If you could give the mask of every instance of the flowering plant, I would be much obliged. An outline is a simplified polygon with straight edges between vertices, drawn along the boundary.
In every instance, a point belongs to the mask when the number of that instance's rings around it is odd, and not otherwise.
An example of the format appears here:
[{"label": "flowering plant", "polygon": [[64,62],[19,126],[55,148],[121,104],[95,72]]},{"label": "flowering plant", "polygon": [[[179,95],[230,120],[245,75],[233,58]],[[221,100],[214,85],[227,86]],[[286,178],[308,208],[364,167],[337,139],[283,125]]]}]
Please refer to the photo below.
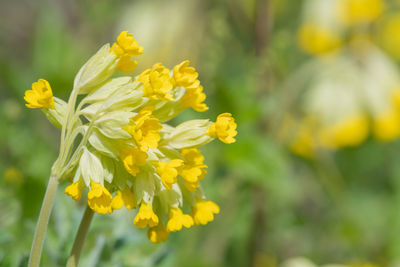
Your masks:
[{"label": "flowering plant", "polygon": [[[86,187],[88,205],[69,260],[68,265],[75,266],[79,258],[80,250],[94,212],[106,214],[125,207],[129,209],[139,209],[133,223],[139,228],[148,228],[147,234],[150,241],[157,243],[167,240],[169,234],[194,225],[203,225],[213,220],[215,214],[219,213],[219,205],[207,200],[199,182],[205,176],[207,167],[204,163],[204,157],[198,148],[217,138],[227,144],[233,143],[237,134],[235,121],[229,113],[220,114],[215,123],[208,120],[189,120],[174,127],[165,123],[188,107],[201,112],[209,109],[203,101],[206,97],[195,69],[189,66],[189,61],[185,61],[177,65],[171,70],[159,63],[154,65],[137,76],[111,77],[117,69],[126,72],[133,72],[138,62],[133,59],[143,53],[143,49],[133,37],[133,35],[123,30],[112,47],[107,43],[81,68],[75,78],[72,92],[67,102],[53,96],[50,85],[45,79],[39,79],[25,94],[27,108],[40,108],[54,126],[61,129],[61,142],[59,156],[52,167],[51,176],[39,219],[30,258],[30,266],[38,266],[45,232],[56,188],[59,182],[67,181],[71,184],[64,191],[76,201],[80,199]],[[185,202],[191,209],[190,214],[184,214],[182,208]]]}]

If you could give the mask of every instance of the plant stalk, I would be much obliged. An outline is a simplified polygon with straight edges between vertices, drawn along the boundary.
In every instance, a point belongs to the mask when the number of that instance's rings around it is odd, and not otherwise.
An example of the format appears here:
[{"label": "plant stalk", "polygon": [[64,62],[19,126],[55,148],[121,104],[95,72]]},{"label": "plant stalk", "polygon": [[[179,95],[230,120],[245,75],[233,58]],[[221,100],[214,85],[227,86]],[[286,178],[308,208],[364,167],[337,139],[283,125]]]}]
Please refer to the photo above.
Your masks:
[{"label": "plant stalk", "polygon": [[81,252],[88,232],[94,213],[92,209],[88,206],[87,206],[82,219],[77,233],[75,239],[70,255],[67,262],[67,267],[74,267],[78,266],[78,264]]},{"label": "plant stalk", "polygon": [[40,263],[41,254],[45,237],[46,232],[49,219],[51,211],[55,197],[58,185],[58,179],[55,175],[51,175],[48,184],[42,205],[35,232],[31,250],[29,260],[28,267],[38,267]]}]

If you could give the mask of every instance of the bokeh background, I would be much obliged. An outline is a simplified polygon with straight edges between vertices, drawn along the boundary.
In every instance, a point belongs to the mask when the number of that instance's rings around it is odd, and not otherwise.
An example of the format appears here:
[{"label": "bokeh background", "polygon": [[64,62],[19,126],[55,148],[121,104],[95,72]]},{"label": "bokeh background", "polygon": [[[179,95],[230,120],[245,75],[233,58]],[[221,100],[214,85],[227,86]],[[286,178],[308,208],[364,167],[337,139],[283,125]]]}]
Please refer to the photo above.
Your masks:
[{"label": "bokeh background", "polygon": [[[228,146],[215,142],[206,146],[204,152],[209,169],[204,184],[208,197],[220,205],[222,211],[211,224],[173,234],[165,244],[156,245],[148,242],[145,231],[136,229],[132,223],[135,214],[122,210],[108,216],[96,215],[83,251],[81,266],[261,266],[310,267],[333,263],[351,266],[400,266],[400,129],[400,0],[173,0],[169,1],[85,0],[0,0],[0,266],[26,266],[34,230],[51,167],[58,153],[59,133],[39,110],[29,110],[24,107],[23,94],[39,78],[47,79],[58,97],[67,99],[77,70],[105,43],[113,41],[121,30],[129,30],[145,49],[134,76],[158,61],[170,67],[188,58],[198,70],[210,110],[201,115],[187,110],[173,124],[185,119],[216,117],[218,113],[229,112],[237,119],[239,133],[236,143]],[[66,185],[62,185],[58,192],[45,243],[41,266],[61,266],[65,265],[86,201],[76,203],[62,193]]]}]

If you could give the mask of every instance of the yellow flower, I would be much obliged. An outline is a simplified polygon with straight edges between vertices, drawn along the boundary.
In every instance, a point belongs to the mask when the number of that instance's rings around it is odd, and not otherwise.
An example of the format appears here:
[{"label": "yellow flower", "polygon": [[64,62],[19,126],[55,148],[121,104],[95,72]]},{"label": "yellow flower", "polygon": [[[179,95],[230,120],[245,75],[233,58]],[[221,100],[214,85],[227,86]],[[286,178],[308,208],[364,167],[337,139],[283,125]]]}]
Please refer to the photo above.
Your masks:
[{"label": "yellow flower", "polygon": [[319,140],[324,147],[331,148],[335,148],[347,146],[353,146],[358,145],[366,139],[368,135],[368,121],[367,117],[363,115],[357,114],[344,119],[329,127],[321,129],[318,135]]},{"label": "yellow flower", "polygon": [[384,0],[341,0],[337,2],[339,3],[338,10],[338,15],[342,22],[348,25],[352,25],[365,23],[369,23],[374,21],[380,16],[384,9]]},{"label": "yellow flower", "polygon": [[169,93],[173,88],[173,81],[170,75],[170,71],[160,63],[157,63],[150,69],[145,70],[144,72],[139,75],[138,81],[143,82],[144,86],[143,88],[144,96],[148,97],[151,99],[159,99],[168,101],[173,100],[173,96]]},{"label": "yellow flower", "polygon": [[147,234],[149,240],[154,243],[159,243],[164,242],[168,239],[169,235],[169,233],[165,227],[160,223],[155,227],[149,228]]},{"label": "yellow flower", "polygon": [[177,182],[177,177],[179,169],[183,166],[183,161],[179,159],[173,159],[172,161],[166,162],[161,161],[158,163],[157,172],[159,174],[164,185],[167,189],[171,189],[173,184]]},{"label": "yellow flower", "polygon": [[38,81],[33,83],[32,85],[32,89],[25,92],[24,100],[29,103],[25,105],[29,108],[43,108],[50,109],[48,108],[54,109],[55,107],[54,99],[52,91],[49,82],[43,79],[39,79]]},{"label": "yellow flower", "polygon": [[210,126],[207,133],[210,136],[214,138],[219,138],[219,140],[227,144],[233,143],[236,141],[234,138],[237,134],[236,130],[237,126],[234,120],[234,119],[230,113],[222,113],[224,114],[220,114],[217,118],[217,121]]},{"label": "yellow flower", "polygon": [[199,186],[198,180],[203,179],[206,173],[207,165],[203,164],[204,158],[201,153],[198,149],[193,148],[191,149],[182,149],[182,155],[184,158],[184,165],[180,173],[180,174],[185,181],[186,186],[189,191],[194,192]]},{"label": "yellow flower", "polygon": [[140,47],[137,41],[132,37],[134,36],[126,31],[122,31],[117,38],[117,41],[113,45],[110,50],[110,51],[121,59],[119,61],[116,67],[125,72],[129,72],[133,71],[136,67],[137,61],[130,59],[134,56],[140,56],[143,52],[143,47]]},{"label": "yellow flower", "polygon": [[196,225],[205,225],[209,222],[213,221],[214,219],[214,214],[218,214],[220,210],[218,205],[215,203],[211,201],[198,200],[192,210],[191,215],[194,221],[195,226]]},{"label": "yellow flower", "polygon": [[173,76],[175,83],[176,86],[181,86],[187,88],[185,89],[192,90],[198,88],[200,84],[200,80],[197,80],[198,76],[198,74],[195,69],[195,68],[189,66],[190,63],[189,60],[185,60],[173,68]]},{"label": "yellow flower", "polygon": [[206,98],[206,96],[203,92],[203,88],[202,86],[198,86],[198,87],[192,90],[187,91],[183,97],[182,98],[182,102],[184,107],[190,107],[199,112],[203,112],[207,110],[208,110],[208,108],[206,104],[201,102],[203,102]]},{"label": "yellow flower", "polygon": [[131,175],[136,176],[136,175],[139,171],[139,167],[145,165],[147,157],[148,157],[147,153],[144,152],[137,148],[127,147],[129,148],[124,149],[121,154],[121,158],[125,167],[125,168]]},{"label": "yellow flower", "polygon": [[299,43],[302,49],[308,53],[317,55],[322,54],[336,50],[341,47],[342,41],[340,37],[333,31],[316,24],[310,23],[306,23],[302,25],[299,31],[298,36]]},{"label": "yellow flower", "polygon": [[111,205],[112,197],[108,190],[99,183],[95,182],[91,182],[91,188],[88,194],[88,204],[91,209],[101,214],[106,214],[107,212],[112,213],[112,209]]},{"label": "yellow flower", "polygon": [[139,228],[145,228],[146,226],[153,227],[157,226],[159,222],[158,216],[153,212],[152,206],[148,203],[143,202],[140,207],[139,211],[134,220],[134,224]]},{"label": "yellow flower", "polygon": [[68,195],[72,197],[72,199],[76,201],[80,200],[82,193],[82,191],[84,187],[84,183],[80,180],[76,182],[71,184],[72,185],[67,186],[64,192]]},{"label": "yellow flower", "polygon": [[394,108],[390,110],[377,116],[374,120],[373,125],[373,131],[376,138],[382,141],[390,141],[400,136],[400,116],[399,112],[395,109]]},{"label": "yellow flower", "polygon": [[380,34],[382,45],[388,53],[397,59],[400,59],[400,50],[398,49],[400,46],[400,14],[396,12],[396,14],[391,15],[385,19],[382,28],[381,34]]},{"label": "yellow flower", "polygon": [[132,209],[136,208],[136,200],[134,194],[129,188],[130,187],[126,187],[121,191],[122,190],[118,190],[116,194],[113,198],[111,203],[112,209],[121,209],[124,204],[127,209]]},{"label": "yellow flower", "polygon": [[160,137],[159,131],[162,127],[159,121],[156,117],[152,115],[153,107],[148,107],[141,110],[132,120],[134,124],[127,127],[127,131],[133,136],[137,144],[142,151],[146,151],[150,148],[157,148]]},{"label": "yellow flower", "polygon": [[194,223],[192,217],[189,215],[181,213],[183,212],[178,208],[171,208],[170,210],[169,219],[167,223],[167,230],[170,232],[174,232],[179,231],[181,230],[183,226],[187,228],[189,228],[194,225],[192,224]]}]

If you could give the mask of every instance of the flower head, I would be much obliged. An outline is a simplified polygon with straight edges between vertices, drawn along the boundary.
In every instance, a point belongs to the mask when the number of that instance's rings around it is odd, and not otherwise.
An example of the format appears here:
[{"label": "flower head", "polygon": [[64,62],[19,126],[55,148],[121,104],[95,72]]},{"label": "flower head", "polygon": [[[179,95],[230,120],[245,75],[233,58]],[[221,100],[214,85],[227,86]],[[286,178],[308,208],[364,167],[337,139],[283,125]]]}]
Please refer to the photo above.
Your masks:
[{"label": "flower head", "polygon": [[194,225],[193,224],[193,220],[191,216],[186,214],[182,213],[181,209],[177,208],[172,208],[170,211],[169,219],[167,225],[167,230],[170,232],[174,232],[179,231],[181,230],[183,226],[187,228],[189,228]]},{"label": "flower head", "polygon": [[220,210],[218,205],[215,203],[211,201],[198,200],[194,206],[192,210],[191,215],[193,218],[195,226],[196,225],[205,225],[210,222],[214,220],[214,214],[218,214]]},{"label": "flower head", "polygon": [[160,63],[157,63],[150,69],[145,70],[144,72],[140,74],[138,80],[144,83],[143,92],[144,90],[144,95],[152,99],[159,99],[168,101],[173,100],[173,96],[169,92],[173,89],[173,81],[169,74],[170,70],[165,67]]},{"label": "flower head", "polygon": [[145,228],[146,226],[153,227],[157,226],[159,222],[159,218],[158,217],[154,212],[151,205],[148,203],[145,203],[145,202],[141,204],[139,211],[134,220],[134,224],[139,228]]},{"label": "flower head", "polygon": [[30,90],[26,90],[24,98],[26,102],[28,102],[29,103],[25,105],[29,108],[37,108],[54,109],[55,107],[53,94],[50,85],[47,81],[43,79],[39,79],[38,81],[33,83],[32,85],[32,89]]},{"label": "flower head", "polygon": [[[205,176],[207,166],[199,148],[217,138],[226,143],[232,143],[236,134],[236,125],[230,113],[221,114],[214,123],[206,119],[186,121],[176,126],[172,126],[166,123],[188,107],[200,112],[209,109],[203,102],[206,97],[199,80],[197,71],[186,60],[175,66],[171,71],[159,62],[136,77],[112,77],[116,70],[133,71],[137,63],[133,58],[141,54],[143,50],[130,33],[122,32],[112,46],[106,44],[83,66],[75,77],[74,84],[68,103],[53,97],[49,84],[42,79],[35,83],[31,92],[27,92],[25,98],[32,107],[55,108],[44,111],[49,120],[58,128],[62,129],[60,157],[53,166],[53,171],[63,181],[74,175],[72,182],[64,191],[75,200],[79,200],[85,187],[88,188],[87,205],[94,211],[101,214],[111,213],[125,206],[129,210],[139,208],[133,223],[139,228],[149,227],[148,238],[155,243],[166,241],[170,232],[180,231],[183,227],[188,228],[200,221],[210,221],[217,212],[215,206],[194,200],[199,199],[207,203],[203,190],[199,190],[200,182]],[[181,210],[186,205],[193,206],[192,215],[184,214]]]},{"label": "flower head", "polygon": [[130,72],[134,71],[137,65],[137,61],[131,59],[134,56],[138,56],[143,54],[143,47],[140,47],[137,41],[132,37],[134,36],[126,31],[122,31],[117,38],[117,41],[113,45],[110,50],[114,54],[119,57],[119,61],[116,67],[125,72]]},{"label": "flower head", "polygon": [[235,141],[234,137],[238,134],[236,128],[237,126],[234,120],[234,119],[230,113],[222,113],[224,114],[220,114],[217,118],[217,121],[210,126],[207,134],[211,136],[212,137],[217,137],[223,142],[227,144],[234,143]]},{"label": "flower head", "polygon": [[90,192],[89,190],[88,197],[88,204],[91,209],[101,214],[106,214],[107,212],[112,213],[111,203],[112,197],[108,190],[99,183],[95,182],[92,182]]}]

